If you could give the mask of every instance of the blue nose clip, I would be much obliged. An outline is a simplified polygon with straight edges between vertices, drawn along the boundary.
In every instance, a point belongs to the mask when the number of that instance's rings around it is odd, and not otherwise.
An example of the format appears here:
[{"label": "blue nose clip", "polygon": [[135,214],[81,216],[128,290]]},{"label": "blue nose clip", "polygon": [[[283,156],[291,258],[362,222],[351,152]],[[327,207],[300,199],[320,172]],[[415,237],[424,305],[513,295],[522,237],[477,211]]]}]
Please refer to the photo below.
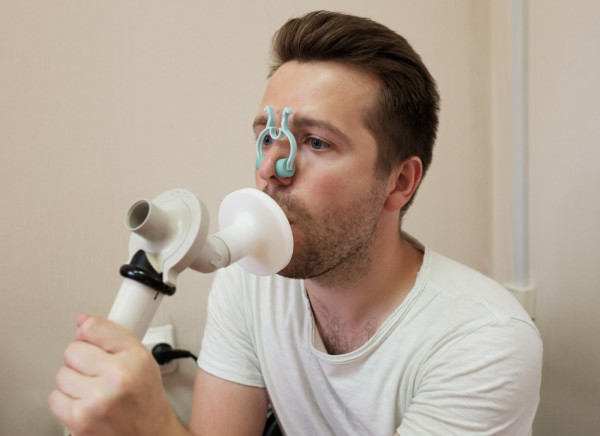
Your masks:
[{"label": "blue nose clip", "polygon": [[295,172],[295,166],[294,162],[297,151],[297,146],[295,138],[289,129],[288,122],[288,118],[294,111],[290,108],[284,108],[282,115],[281,127],[278,132],[274,122],[274,110],[272,106],[266,106],[264,109],[268,116],[267,125],[259,135],[256,144],[257,158],[256,165],[256,169],[258,169],[264,157],[263,148],[263,141],[268,134],[274,140],[283,138],[284,136],[288,138],[290,145],[290,157],[277,160],[275,167],[276,174],[280,177],[284,178],[288,178],[293,176]]}]

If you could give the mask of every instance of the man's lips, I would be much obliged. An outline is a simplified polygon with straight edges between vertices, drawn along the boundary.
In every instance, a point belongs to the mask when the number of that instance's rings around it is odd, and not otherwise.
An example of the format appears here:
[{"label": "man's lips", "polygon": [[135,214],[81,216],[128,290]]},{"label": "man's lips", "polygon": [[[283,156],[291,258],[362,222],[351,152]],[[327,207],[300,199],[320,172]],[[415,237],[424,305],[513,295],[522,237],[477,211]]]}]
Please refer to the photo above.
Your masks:
[{"label": "man's lips", "polygon": [[294,217],[289,217],[290,211],[290,206],[289,201],[285,201],[284,197],[276,192],[270,192],[266,189],[262,190],[273,199],[278,205],[284,213],[289,223],[290,227],[293,227],[295,223]]},{"label": "man's lips", "polygon": [[287,217],[289,226],[292,228],[293,228],[295,224],[295,220],[289,217]]}]

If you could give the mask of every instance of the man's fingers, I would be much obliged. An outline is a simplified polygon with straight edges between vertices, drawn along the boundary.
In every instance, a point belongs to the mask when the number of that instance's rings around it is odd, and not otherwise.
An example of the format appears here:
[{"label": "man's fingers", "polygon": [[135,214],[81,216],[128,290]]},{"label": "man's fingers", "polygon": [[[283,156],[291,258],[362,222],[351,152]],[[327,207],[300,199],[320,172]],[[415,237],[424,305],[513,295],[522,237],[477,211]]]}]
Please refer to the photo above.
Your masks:
[{"label": "man's fingers", "polygon": [[75,341],[66,348],[64,354],[64,364],[86,376],[94,376],[100,373],[104,361],[107,357],[107,353],[97,346],[87,342]]},{"label": "man's fingers", "polygon": [[96,435],[115,434],[107,429],[104,420],[96,414],[96,408],[90,407],[88,399],[74,399],[58,389],[54,389],[48,397],[48,404],[51,411],[73,435],[80,434],[92,434]]},{"label": "man's fingers", "polygon": [[88,394],[94,383],[93,377],[90,377],[68,367],[64,366],[58,371],[56,378],[56,388],[65,395],[73,399],[78,399]]},{"label": "man's fingers", "polygon": [[149,401],[155,405],[149,416],[160,415],[164,409],[168,409],[168,402],[164,395],[158,366],[147,349],[132,335],[126,329],[111,321],[97,317],[82,315],[77,320],[78,328],[75,341],[66,348],[64,355],[64,366],[58,372],[56,378],[56,388],[47,399],[52,411],[74,435],[134,434],[154,434],[148,424],[141,432],[130,431],[139,421],[134,419]]},{"label": "man's fingers", "polygon": [[66,427],[68,422],[72,421],[72,413],[74,401],[72,398],[62,392],[58,389],[54,389],[51,393],[48,398],[48,404],[51,411]]}]

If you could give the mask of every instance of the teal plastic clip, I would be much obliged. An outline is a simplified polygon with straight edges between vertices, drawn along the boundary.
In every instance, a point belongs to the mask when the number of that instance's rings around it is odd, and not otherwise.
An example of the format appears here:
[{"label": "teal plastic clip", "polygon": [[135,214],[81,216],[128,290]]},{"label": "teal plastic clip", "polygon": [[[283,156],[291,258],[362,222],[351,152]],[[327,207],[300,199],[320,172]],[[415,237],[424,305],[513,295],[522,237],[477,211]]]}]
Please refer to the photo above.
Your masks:
[{"label": "teal plastic clip", "polygon": [[279,159],[276,163],[275,167],[276,173],[279,177],[288,178],[293,176],[295,172],[295,166],[294,162],[297,151],[297,146],[295,138],[289,129],[288,118],[294,111],[290,108],[283,109],[281,125],[278,132],[274,122],[274,110],[272,106],[266,106],[264,109],[268,116],[267,125],[259,135],[256,144],[257,158],[256,165],[256,169],[258,169],[264,157],[263,148],[263,141],[268,134],[273,140],[282,139],[284,136],[288,138],[290,145],[290,154],[288,158]]}]

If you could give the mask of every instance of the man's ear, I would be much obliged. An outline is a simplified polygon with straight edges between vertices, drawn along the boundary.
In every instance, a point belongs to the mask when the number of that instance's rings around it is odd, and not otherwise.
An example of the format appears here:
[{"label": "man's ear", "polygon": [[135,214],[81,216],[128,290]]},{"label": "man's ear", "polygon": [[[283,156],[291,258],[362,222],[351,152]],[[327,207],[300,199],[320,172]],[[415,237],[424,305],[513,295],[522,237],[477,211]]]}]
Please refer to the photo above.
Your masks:
[{"label": "man's ear", "polygon": [[384,208],[389,211],[393,211],[401,209],[409,201],[419,185],[423,174],[423,166],[419,157],[415,156],[411,156],[405,160],[391,172],[389,180],[389,193],[384,204]]}]

